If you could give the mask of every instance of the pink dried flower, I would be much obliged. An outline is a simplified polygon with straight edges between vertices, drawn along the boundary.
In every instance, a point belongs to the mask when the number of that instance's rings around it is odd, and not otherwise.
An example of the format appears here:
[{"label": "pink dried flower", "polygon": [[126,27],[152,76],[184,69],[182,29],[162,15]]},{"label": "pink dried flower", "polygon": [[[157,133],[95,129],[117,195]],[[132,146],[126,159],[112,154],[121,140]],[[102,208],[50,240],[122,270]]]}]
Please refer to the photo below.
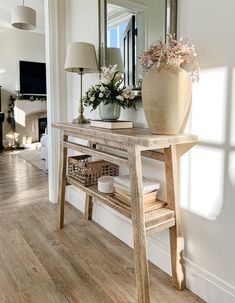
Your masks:
[{"label": "pink dried flower", "polygon": [[197,56],[194,46],[189,39],[181,37],[178,41],[175,39],[175,35],[168,35],[168,41],[169,42],[165,43],[161,41],[158,43],[153,45],[139,56],[141,63],[143,67],[146,72],[156,68],[159,70],[164,67],[170,70],[175,70],[180,68],[188,69],[193,81],[199,81],[199,70],[200,70],[198,62],[196,58]]}]

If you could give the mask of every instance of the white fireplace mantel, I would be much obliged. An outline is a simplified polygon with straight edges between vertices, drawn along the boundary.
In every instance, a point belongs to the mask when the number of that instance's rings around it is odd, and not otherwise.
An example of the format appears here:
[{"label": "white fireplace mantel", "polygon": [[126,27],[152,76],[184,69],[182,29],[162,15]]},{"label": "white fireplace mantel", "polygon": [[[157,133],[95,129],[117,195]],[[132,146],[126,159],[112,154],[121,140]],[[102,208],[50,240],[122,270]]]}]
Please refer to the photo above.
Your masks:
[{"label": "white fireplace mantel", "polygon": [[15,100],[14,107],[14,115],[16,123],[21,124],[19,125],[25,126],[26,122],[26,117],[31,114],[43,112],[47,111],[47,103],[44,101],[39,101],[19,100]]}]

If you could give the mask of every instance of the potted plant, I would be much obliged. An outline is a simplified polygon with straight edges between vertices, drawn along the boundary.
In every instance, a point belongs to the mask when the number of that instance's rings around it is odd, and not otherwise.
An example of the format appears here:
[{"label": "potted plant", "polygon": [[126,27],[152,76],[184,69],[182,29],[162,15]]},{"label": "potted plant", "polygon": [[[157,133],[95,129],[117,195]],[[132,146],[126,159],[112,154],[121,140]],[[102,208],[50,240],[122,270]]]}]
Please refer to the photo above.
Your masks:
[{"label": "potted plant", "polygon": [[183,131],[186,125],[189,115],[191,103],[192,89],[192,82],[199,80],[199,66],[194,46],[189,39],[182,38],[177,41],[173,35],[168,35],[168,43],[160,42],[152,46],[139,57],[146,73],[143,78],[142,89],[142,97],[145,114],[150,128],[153,133],[162,134],[177,134]]},{"label": "potted plant", "polygon": [[91,106],[94,111],[99,105],[100,119],[107,121],[114,121],[118,119],[120,115],[121,108],[132,108],[136,109],[135,105],[134,94],[130,87],[123,88],[123,76],[117,69],[117,65],[111,65],[108,67],[102,67],[102,71],[101,78],[99,84],[93,85],[89,88],[85,95],[83,99],[85,106]]}]

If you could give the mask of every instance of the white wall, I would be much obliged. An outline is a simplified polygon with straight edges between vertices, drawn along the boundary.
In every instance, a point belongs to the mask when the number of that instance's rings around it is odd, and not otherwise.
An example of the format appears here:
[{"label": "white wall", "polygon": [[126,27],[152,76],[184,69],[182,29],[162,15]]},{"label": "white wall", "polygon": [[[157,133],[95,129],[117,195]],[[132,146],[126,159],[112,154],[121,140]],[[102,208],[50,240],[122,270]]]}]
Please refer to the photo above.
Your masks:
[{"label": "white wall", "polygon": [[[38,62],[45,62],[45,38],[44,34],[13,29],[7,29],[2,28],[0,31],[0,39],[1,43],[0,52],[0,71],[5,69],[5,73],[0,74],[0,84],[2,87],[2,111],[4,111],[7,118],[8,104],[8,100],[10,95],[15,93],[15,84],[19,82],[19,60],[31,61]],[[3,125],[4,127],[4,135],[11,130],[9,124],[5,121]]]},{"label": "white wall", "polygon": [[[67,34],[67,42],[74,42],[78,41],[91,43],[95,45],[97,51],[98,53],[98,21],[97,17],[98,7],[98,1],[81,1],[71,0],[67,2],[68,7],[67,11],[68,11],[67,19],[68,21],[67,25],[70,30]],[[68,85],[68,105],[69,109],[68,114],[68,121],[70,121],[78,116],[78,108],[79,104],[80,88],[79,84],[80,82],[78,74],[67,73]],[[98,79],[98,74],[85,74],[83,77],[83,92],[85,92],[92,83]],[[87,118],[95,113],[90,113],[90,109],[86,108],[84,114]]]},{"label": "white wall", "polygon": [[[198,51],[201,69],[201,81],[194,88],[192,120],[190,126],[190,131],[199,135],[200,143],[188,155],[183,157],[182,162],[181,184],[182,216],[185,238],[185,260],[187,279],[187,287],[207,301],[213,303],[226,303],[235,302],[235,263],[233,259],[235,255],[235,244],[232,233],[235,229],[235,222],[234,218],[235,210],[235,128],[234,120],[235,114],[235,103],[234,96],[235,82],[233,78],[234,70],[234,46],[235,28],[232,23],[235,6],[234,0],[227,0],[223,5],[220,0],[180,0],[178,24],[179,28],[179,35],[191,37]],[[98,47],[97,10],[97,0],[69,0],[69,4],[70,18],[69,26],[71,30],[71,41],[85,41],[93,43]],[[132,232],[130,221],[107,207],[100,204],[95,204],[93,219],[124,241],[129,245],[132,245]],[[170,263],[168,233],[164,231],[148,239],[150,260],[170,274]],[[76,116],[78,89],[78,79],[70,74],[68,83],[70,100],[68,119],[72,120],[72,116]],[[164,177],[164,168],[162,163],[152,164],[151,160],[145,160],[143,171],[146,176],[156,176],[156,170],[158,170],[157,176],[162,183],[161,196],[165,198]],[[121,118],[134,119],[137,126],[148,126],[140,103],[138,112],[125,111]],[[67,193],[67,199],[78,208],[83,209],[84,205],[76,189],[70,187]],[[95,78],[90,76],[84,79],[87,87]]]},{"label": "white wall", "polygon": [[[193,113],[190,129],[192,133],[199,134],[199,144],[191,153],[189,158],[184,160],[182,170],[182,180],[186,186],[182,185],[182,213],[186,238],[186,247],[185,254],[187,259],[193,262],[228,285],[233,293],[235,302],[235,264],[233,260],[235,253],[235,243],[231,232],[235,230],[235,222],[234,218],[235,210],[235,142],[234,138],[235,130],[234,120],[235,116],[235,106],[234,55],[235,43],[233,38],[235,34],[235,27],[231,24],[234,17],[235,4],[234,0],[227,0],[222,4],[220,0],[196,0],[180,0],[178,34],[190,37],[196,46],[199,56],[201,71],[200,83],[194,86]],[[211,299],[211,293],[206,294],[211,302],[218,302]],[[218,298],[219,302],[229,302]]]}]

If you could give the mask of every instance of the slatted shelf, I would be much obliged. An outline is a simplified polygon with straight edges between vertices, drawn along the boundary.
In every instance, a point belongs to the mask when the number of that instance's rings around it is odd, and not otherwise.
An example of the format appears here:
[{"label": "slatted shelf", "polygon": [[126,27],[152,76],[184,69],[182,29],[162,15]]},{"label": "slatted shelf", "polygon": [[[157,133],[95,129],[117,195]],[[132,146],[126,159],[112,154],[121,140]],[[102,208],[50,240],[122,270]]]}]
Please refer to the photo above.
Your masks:
[{"label": "slatted shelf", "polygon": [[151,211],[152,212],[145,213],[145,224],[147,236],[152,234],[171,227],[175,225],[175,212],[172,210],[168,209],[165,207],[160,209]]},{"label": "slatted shelf", "polygon": [[157,225],[163,222],[174,218],[175,216],[175,214],[173,210],[168,209],[164,207],[165,208],[157,209],[159,210],[154,210],[145,214],[145,218],[146,226],[147,229],[154,225]]},{"label": "slatted shelf", "polygon": [[[147,234],[151,234],[157,229],[161,230],[165,228],[163,222],[166,221],[166,226],[171,225],[172,227],[175,223],[174,214],[174,211],[171,210],[166,208],[165,209],[166,203],[160,200],[155,200],[157,201],[146,205],[145,212],[145,223]],[[99,192],[96,185],[86,187],[81,184],[77,181],[67,176],[67,183],[73,185],[107,205],[128,217],[131,218],[131,207],[116,198],[114,194],[107,194]]]},{"label": "slatted shelf", "polygon": [[175,218],[174,218],[167,220],[157,224],[150,226],[147,229],[146,227],[146,232],[147,236],[149,236],[155,233],[169,228],[175,226],[176,221]]},{"label": "slatted shelf", "polygon": [[131,212],[129,207],[129,209],[123,205],[119,204],[121,203],[116,203],[116,199],[115,199],[113,194],[105,194],[98,191],[97,186],[94,186],[96,185],[86,187],[82,185],[77,181],[71,178],[67,177],[67,183],[68,183],[77,187],[91,196],[92,196],[95,198],[96,198],[105,204],[116,210],[126,216],[130,218],[131,218]]}]

